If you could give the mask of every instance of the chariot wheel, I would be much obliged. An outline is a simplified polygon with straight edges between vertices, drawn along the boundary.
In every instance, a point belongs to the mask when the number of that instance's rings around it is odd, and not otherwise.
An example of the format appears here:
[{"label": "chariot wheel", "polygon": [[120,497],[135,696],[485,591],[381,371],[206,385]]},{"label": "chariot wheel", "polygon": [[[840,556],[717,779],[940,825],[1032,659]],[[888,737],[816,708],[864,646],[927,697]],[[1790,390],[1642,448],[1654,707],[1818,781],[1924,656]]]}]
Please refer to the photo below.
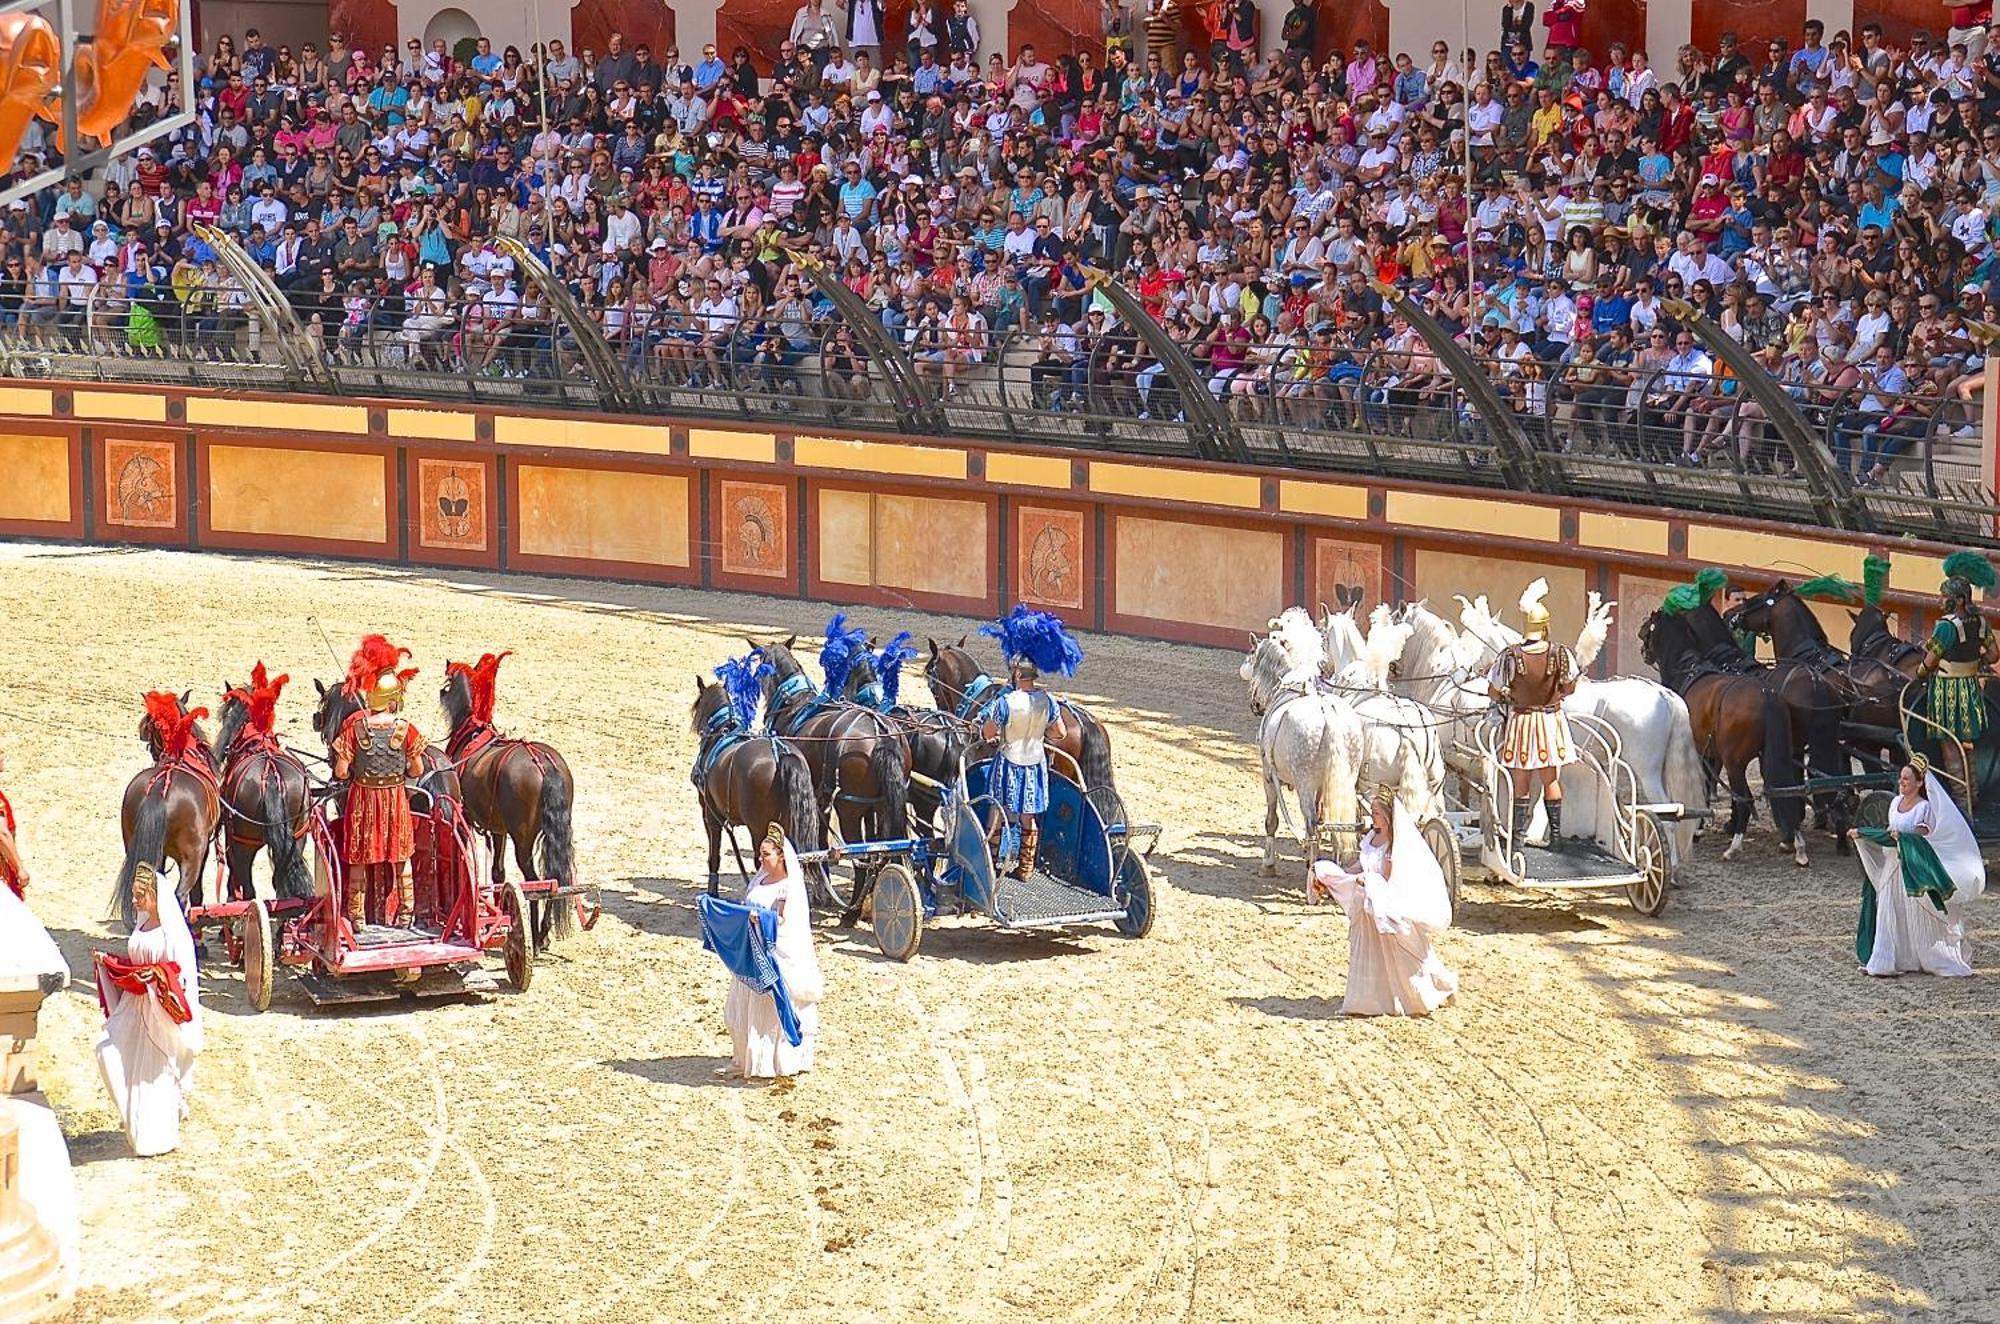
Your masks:
[{"label": "chariot wheel", "polygon": [[503,949],[504,964],[509,981],[516,992],[526,992],[531,985],[534,967],[533,917],[524,893],[518,881],[508,881],[502,895],[502,907],[511,922]]},{"label": "chariot wheel", "polygon": [[874,879],[872,929],[878,946],[884,955],[895,961],[907,962],[914,956],[920,944],[923,924],[923,901],[914,877],[908,867],[899,862],[883,866]]},{"label": "chariot wheel", "polygon": [[1144,938],[1151,932],[1156,914],[1152,873],[1143,858],[1128,850],[1123,853],[1123,864],[1118,873],[1118,881],[1122,886],[1126,908],[1125,914],[1113,922],[1118,932],[1129,938]]},{"label": "chariot wheel", "polygon": [[1637,912],[1650,917],[1659,915],[1665,907],[1670,880],[1672,863],[1671,848],[1666,829],[1653,813],[1641,809],[1634,815],[1633,864],[1643,873],[1640,880],[1626,886],[1628,901]]},{"label": "chariot wheel", "polygon": [[271,1002],[276,961],[276,939],[274,922],[264,899],[254,899],[242,918],[242,964],[246,999],[257,1012],[267,1010]]},{"label": "chariot wheel", "polygon": [[1447,819],[1433,817],[1425,820],[1420,826],[1420,833],[1439,864],[1453,912],[1457,911],[1463,870],[1462,856],[1455,832]]},{"label": "chariot wheel", "polygon": [[1854,825],[1859,828],[1887,829],[1892,796],[1882,791],[1868,791],[1861,795],[1855,814]]},{"label": "chariot wheel", "polygon": [[229,964],[238,968],[243,968],[245,957],[244,931],[247,925],[247,919],[240,918],[236,921],[223,923],[220,927],[223,940],[225,956]]}]

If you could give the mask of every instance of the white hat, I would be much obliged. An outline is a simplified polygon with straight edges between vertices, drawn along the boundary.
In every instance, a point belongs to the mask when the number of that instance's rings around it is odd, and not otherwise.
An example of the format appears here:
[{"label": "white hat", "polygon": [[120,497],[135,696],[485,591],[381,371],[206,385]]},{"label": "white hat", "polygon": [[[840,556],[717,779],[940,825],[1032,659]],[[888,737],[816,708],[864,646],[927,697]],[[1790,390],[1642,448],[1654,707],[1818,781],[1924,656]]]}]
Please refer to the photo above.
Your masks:
[{"label": "white hat", "polygon": [[664,237],[656,236],[648,246],[649,251],[662,251],[668,249],[668,243]]},{"label": "white hat", "polygon": [[924,181],[921,176],[911,174],[903,178],[902,183],[907,186],[919,187],[923,185]]},{"label": "white hat", "polygon": [[872,89],[867,93],[866,100],[870,102],[880,102],[883,98],[880,89]]}]

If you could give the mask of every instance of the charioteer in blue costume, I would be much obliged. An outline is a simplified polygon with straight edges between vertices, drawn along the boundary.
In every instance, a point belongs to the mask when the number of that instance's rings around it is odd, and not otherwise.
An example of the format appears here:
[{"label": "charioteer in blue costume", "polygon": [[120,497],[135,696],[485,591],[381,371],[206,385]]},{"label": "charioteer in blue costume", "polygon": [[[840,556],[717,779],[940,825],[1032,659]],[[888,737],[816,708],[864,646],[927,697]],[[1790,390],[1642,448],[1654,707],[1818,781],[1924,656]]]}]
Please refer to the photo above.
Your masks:
[{"label": "charioteer in blue costume", "polygon": [[1927,642],[1919,674],[1927,680],[1928,716],[1933,723],[1956,739],[1940,741],[1941,762],[1969,814],[1976,800],[1977,771],[1970,758],[1971,749],[1988,727],[1983,674],[2000,656],[2000,641],[1974,601],[1976,590],[1990,590],[1999,578],[1987,557],[1972,551],[1959,551],[1946,558],[1941,592],[1943,613]]},{"label": "charioteer in blue costume", "polygon": [[998,640],[1009,665],[1009,684],[985,705],[978,716],[984,739],[1000,741],[989,767],[989,792],[1006,812],[1007,822],[995,831],[995,858],[1003,868],[1011,858],[1016,876],[1026,878],[1033,870],[1039,839],[1039,817],[1048,807],[1049,762],[1046,743],[1052,732],[1060,739],[1066,729],[1061,704],[1037,683],[1043,671],[1072,676],[1083,659],[1082,649],[1068,634],[1057,616],[1018,604],[1009,615],[981,628],[981,632]]}]

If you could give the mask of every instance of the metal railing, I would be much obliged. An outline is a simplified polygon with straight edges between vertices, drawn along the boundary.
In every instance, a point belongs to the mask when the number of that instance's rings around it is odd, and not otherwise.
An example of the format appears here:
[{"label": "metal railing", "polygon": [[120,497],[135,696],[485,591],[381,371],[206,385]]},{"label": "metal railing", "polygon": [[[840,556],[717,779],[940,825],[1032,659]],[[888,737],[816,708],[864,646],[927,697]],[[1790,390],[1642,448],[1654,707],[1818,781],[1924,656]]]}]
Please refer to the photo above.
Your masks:
[{"label": "metal railing", "polygon": [[[1819,453],[1810,472],[1778,426],[1724,374],[1672,381],[1663,369],[1605,368],[1548,358],[1460,360],[1495,388],[1510,441],[1438,356],[1382,348],[1356,349],[1321,331],[1250,346],[1140,335],[1114,317],[1100,334],[927,329],[892,314],[885,329],[857,328],[818,300],[810,321],[796,307],[723,323],[682,306],[585,299],[583,328],[557,316],[531,285],[500,319],[458,294],[444,300],[291,288],[281,292],[325,372],[302,373],[278,352],[279,330],[230,287],[129,296],[117,280],[101,284],[84,311],[36,302],[0,315],[0,375],[398,398],[908,431],[913,381],[925,411],[949,436],[1183,459],[1214,458],[1213,420],[1230,430],[1230,453],[1253,463],[1599,499],[1639,505],[1822,524],[1825,493],[1812,480],[1869,439],[1853,423],[1860,396],[1801,384],[1786,388]],[[2000,546],[2000,502],[1982,482],[1976,444],[1950,435],[1971,416],[1935,392],[1899,401],[1892,424],[1871,434],[1888,463],[1875,481],[1845,488],[1876,531]],[[585,353],[584,337],[601,337],[611,355]],[[1523,435],[1533,452],[1525,469],[1517,459]],[[1208,396],[1199,410],[1185,397],[1198,388]],[[1161,346],[1184,356],[1170,370]]]}]

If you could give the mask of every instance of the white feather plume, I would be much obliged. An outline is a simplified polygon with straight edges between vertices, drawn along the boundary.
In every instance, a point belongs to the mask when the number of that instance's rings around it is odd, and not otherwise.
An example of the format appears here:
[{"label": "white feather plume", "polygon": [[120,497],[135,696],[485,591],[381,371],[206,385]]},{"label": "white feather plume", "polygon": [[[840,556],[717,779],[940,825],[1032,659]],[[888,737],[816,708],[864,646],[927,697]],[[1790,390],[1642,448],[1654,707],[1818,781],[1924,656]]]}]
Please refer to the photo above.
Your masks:
[{"label": "white feather plume", "polygon": [[1294,606],[1288,608],[1271,622],[1270,636],[1284,650],[1293,671],[1309,670],[1314,676],[1321,672],[1325,659],[1325,642],[1304,608]]},{"label": "white feather plume", "polygon": [[1601,653],[1613,626],[1613,609],[1616,604],[1605,602],[1599,593],[1593,590],[1587,594],[1588,606],[1586,621],[1578,636],[1575,651],[1580,666],[1587,670]]},{"label": "white feather plume", "polygon": [[1548,595],[1549,587],[1547,580],[1542,577],[1538,577],[1524,589],[1519,601],[1520,610],[1525,613],[1541,605]]}]

